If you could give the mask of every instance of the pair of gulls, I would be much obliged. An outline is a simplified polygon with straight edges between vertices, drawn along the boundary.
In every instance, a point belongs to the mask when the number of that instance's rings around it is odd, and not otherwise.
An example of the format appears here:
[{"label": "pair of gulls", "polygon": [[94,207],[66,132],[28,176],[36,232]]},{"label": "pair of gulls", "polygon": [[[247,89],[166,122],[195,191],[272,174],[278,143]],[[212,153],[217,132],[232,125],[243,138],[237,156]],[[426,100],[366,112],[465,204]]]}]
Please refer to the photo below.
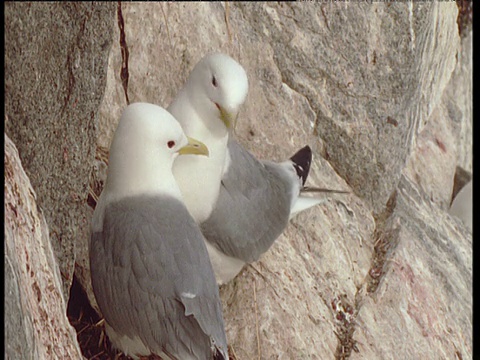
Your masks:
[{"label": "pair of gulls", "polygon": [[106,322],[106,331],[114,347],[134,358],[153,354],[172,359],[228,359],[227,343],[217,283],[226,283],[238,274],[244,265],[257,260],[283,231],[292,215],[323,200],[305,196],[302,191],[311,163],[311,150],[307,145],[286,162],[259,161],[232,138],[230,132],[248,92],[247,76],[241,65],[227,55],[213,54],[203,58],[192,71],[184,87],[167,110],[153,104],[137,103],[127,106],[118,124],[110,149],[108,176],[93,217],[90,250],[91,278],[95,295]]}]

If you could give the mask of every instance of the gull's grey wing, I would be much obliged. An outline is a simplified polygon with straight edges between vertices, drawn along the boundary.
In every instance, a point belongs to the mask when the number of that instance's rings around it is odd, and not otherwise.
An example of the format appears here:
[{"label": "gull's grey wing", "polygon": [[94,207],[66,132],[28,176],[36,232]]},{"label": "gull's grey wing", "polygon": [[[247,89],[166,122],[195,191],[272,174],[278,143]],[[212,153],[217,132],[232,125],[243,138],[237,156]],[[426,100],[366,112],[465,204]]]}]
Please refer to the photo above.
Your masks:
[{"label": "gull's grey wing", "polygon": [[292,184],[283,167],[271,162],[257,160],[254,156],[231,138],[228,144],[228,149],[231,160],[229,168],[221,182],[219,198],[209,218],[201,224],[202,233],[207,240],[226,254],[249,263],[258,259],[261,254],[268,250],[275,240],[283,231],[287,225],[289,218],[292,195]]},{"label": "gull's grey wing", "polygon": [[173,198],[140,196],[123,199],[106,206],[102,232],[93,233],[90,246],[90,258],[92,281],[95,296],[107,322],[117,333],[133,337],[138,335],[149,348],[155,351],[161,350],[180,358],[213,359],[212,342],[227,359],[227,344],[218,289],[201,232],[182,203]]}]

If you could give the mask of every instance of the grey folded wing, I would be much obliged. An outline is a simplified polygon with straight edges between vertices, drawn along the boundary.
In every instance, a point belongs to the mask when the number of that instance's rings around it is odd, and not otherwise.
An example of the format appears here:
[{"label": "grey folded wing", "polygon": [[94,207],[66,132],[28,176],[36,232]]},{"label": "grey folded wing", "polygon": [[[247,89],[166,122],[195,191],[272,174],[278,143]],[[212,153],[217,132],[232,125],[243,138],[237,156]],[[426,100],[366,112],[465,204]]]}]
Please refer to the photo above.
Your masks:
[{"label": "grey folded wing", "polygon": [[292,189],[291,179],[286,176],[284,168],[274,163],[258,160],[250,153],[233,140],[229,140],[228,149],[231,160],[230,165],[221,182],[219,197],[210,217],[201,224],[202,233],[207,240],[227,255],[240,259],[248,263],[256,260],[268,249],[287,226],[291,207]]},{"label": "grey folded wing", "polygon": [[138,336],[148,348],[183,358],[211,359],[216,348],[227,357],[227,347],[221,305],[214,275],[200,230],[188,213],[184,205],[177,200],[169,198],[136,197],[121,200],[106,207],[102,232],[91,234],[90,257],[92,280],[95,296],[107,322],[118,333],[132,337]]}]

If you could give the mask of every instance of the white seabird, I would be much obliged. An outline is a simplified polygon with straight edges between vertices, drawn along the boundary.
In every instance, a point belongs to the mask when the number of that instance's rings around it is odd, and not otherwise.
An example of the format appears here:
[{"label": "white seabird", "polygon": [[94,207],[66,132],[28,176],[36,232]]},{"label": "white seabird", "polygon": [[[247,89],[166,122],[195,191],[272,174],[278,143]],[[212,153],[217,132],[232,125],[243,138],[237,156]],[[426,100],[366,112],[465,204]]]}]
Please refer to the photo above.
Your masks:
[{"label": "white seabird", "polygon": [[91,277],[95,296],[106,323],[106,332],[114,347],[134,358],[154,354],[169,359],[228,359],[227,345],[221,306],[218,289],[201,231],[189,214],[171,170],[174,159],[180,154],[209,154],[205,145],[185,136],[179,124],[169,112],[155,105],[136,102],[126,108],[117,127],[110,150],[108,174],[106,182],[93,216],[90,249]]},{"label": "white seabird", "polygon": [[[193,136],[206,144],[210,151],[210,158],[187,156],[179,158],[174,162],[173,171],[189,211],[202,230],[218,283],[223,284],[235,277],[245,264],[255,261],[267,250],[284,230],[290,218],[299,212],[324,201],[325,197],[311,197],[304,194],[303,187],[309,172],[312,156],[311,149],[307,145],[289,159],[281,163],[259,160],[232,138],[231,131],[248,91],[248,81],[246,73],[242,66],[229,56],[222,54],[206,55],[194,68],[185,84],[167,110],[175,116],[188,136]],[[338,191],[315,189],[317,193]]]}]

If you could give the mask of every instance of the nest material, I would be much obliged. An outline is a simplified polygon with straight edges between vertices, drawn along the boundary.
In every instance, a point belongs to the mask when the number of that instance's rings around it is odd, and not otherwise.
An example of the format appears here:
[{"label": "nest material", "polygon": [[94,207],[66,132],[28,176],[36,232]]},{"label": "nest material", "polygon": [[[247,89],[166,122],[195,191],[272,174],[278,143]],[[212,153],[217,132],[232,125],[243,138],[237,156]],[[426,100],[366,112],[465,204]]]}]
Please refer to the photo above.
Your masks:
[{"label": "nest material", "polygon": [[105,330],[104,322],[90,305],[87,295],[75,277],[74,278],[70,293],[70,299],[68,305],[67,315],[70,322],[77,332],[77,340],[83,355],[86,359],[93,360],[108,360],[112,359],[121,360],[131,360],[131,358],[126,356],[112,348],[111,344],[106,335]]}]

